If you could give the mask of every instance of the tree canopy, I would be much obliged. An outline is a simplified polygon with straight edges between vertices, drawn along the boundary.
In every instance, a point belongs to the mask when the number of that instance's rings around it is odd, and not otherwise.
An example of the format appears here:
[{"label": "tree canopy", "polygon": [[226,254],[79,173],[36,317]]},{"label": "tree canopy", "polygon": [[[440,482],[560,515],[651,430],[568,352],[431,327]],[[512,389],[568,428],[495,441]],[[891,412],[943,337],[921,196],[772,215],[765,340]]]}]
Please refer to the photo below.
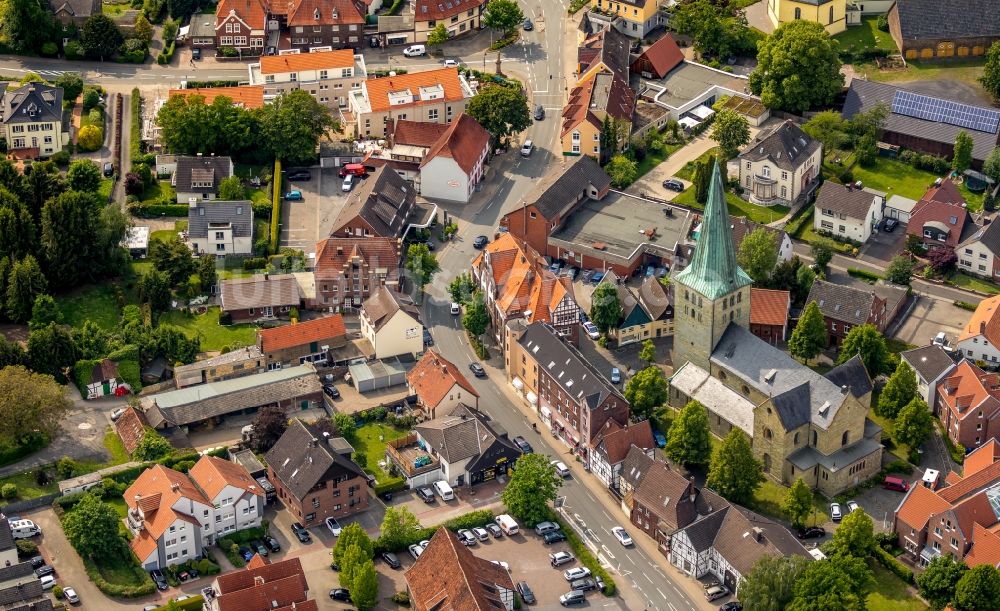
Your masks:
[{"label": "tree canopy", "polygon": [[921,595],[928,601],[935,610],[940,610],[953,601],[957,584],[968,569],[967,565],[963,562],[956,561],[952,555],[944,554],[935,558],[922,573],[915,575],[915,579]]},{"label": "tree canopy", "polygon": [[996,100],[1000,100],[1000,41],[995,41],[990,47],[986,55],[986,61],[983,74],[979,79],[985,90]]},{"label": "tree canopy", "polygon": [[524,21],[525,15],[515,0],[489,0],[486,5],[482,19],[484,27],[485,26],[505,34],[510,32],[517,28]]},{"label": "tree canopy", "polygon": [[706,465],[711,457],[711,435],[707,410],[701,403],[692,400],[683,408],[674,420],[668,432],[665,452],[668,457],[675,462],[688,465]]},{"label": "tree canopy", "polygon": [[778,257],[778,247],[776,235],[773,231],[763,227],[757,227],[748,235],[742,241],[737,252],[737,260],[740,266],[754,281],[758,286],[766,282],[777,265]]},{"label": "tree canopy", "polygon": [[52,15],[44,0],[4,0],[0,5],[0,42],[14,50],[21,53],[39,51],[44,43],[52,40],[54,32]]},{"label": "tree canopy", "polygon": [[759,95],[767,107],[795,113],[801,113],[812,108],[829,104],[843,88],[844,80],[836,44],[818,22],[803,19],[783,23],[773,33],[758,44],[757,68],[749,75],[749,86],[754,95]]},{"label": "tree canopy", "polygon": [[843,145],[848,138],[847,133],[849,127],[847,122],[838,111],[829,110],[816,113],[801,127],[808,135],[822,143],[824,151],[832,151]]},{"label": "tree canopy", "polygon": [[481,291],[477,291],[473,296],[471,302],[467,305],[462,318],[463,327],[471,334],[477,337],[485,333],[490,321],[489,314]]},{"label": "tree canopy", "polygon": [[615,187],[622,188],[626,187],[632,183],[636,178],[638,174],[638,164],[624,154],[617,154],[612,157],[604,169],[611,179],[612,183]]},{"label": "tree canopy", "polygon": [[379,544],[386,549],[396,549],[402,547],[415,530],[421,527],[415,515],[406,506],[393,507],[386,507],[384,518],[381,526]]},{"label": "tree canopy", "polygon": [[332,553],[334,563],[342,566],[344,553],[350,546],[359,546],[364,552],[364,556],[371,558],[374,552],[374,544],[362,526],[355,521],[344,526],[335,543]]},{"label": "tree canopy", "polygon": [[120,519],[115,508],[109,504],[103,502],[96,493],[88,493],[63,517],[62,526],[68,540],[80,555],[89,558],[121,558],[125,550],[124,541],[118,532]]},{"label": "tree canopy", "polygon": [[965,130],[960,130],[957,135],[954,143],[953,154],[952,167],[959,175],[970,167],[972,159],[972,152],[974,143],[971,137]]},{"label": "tree canopy", "polygon": [[873,581],[872,573],[864,559],[845,555],[835,555],[826,559],[809,563],[794,586],[794,598],[784,610],[793,611],[864,611],[866,607],[866,590]]},{"label": "tree canopy", "polygon": [[954,605],[956,611],[995,611],[1000,610],[1000,573],[993,565],[983,564],[966,571],[959,580],[955,588]]},{"label": "tree canopy", "polygon": [[738,155],[742,147],[749,143],[750,139],[749,123],[746,117],[730,109],[722,109],[716,115],[713,122],[711,138],[720,145],[724,159],[732,159]]},{"label": "tree canopy", "polygon": [[886,270],[886,279],[895,284],[906,286],[910,285],[915,264],[911,257],[901,255],[897,255],[892,258]]},{"label": "tree canopy", "polygon": [[497,84],[485,84],[467,104],[466,113],[490,133],[494,140],[502,146],[506,147],[512,135],[528,128],[531,124],[528,101],[523,91],[519,88]]},{"label": "tree canopy", "polygon": [[624,395],[629,402],[631,413],[636,419],[646,419],[652,416],[655,410],[666,403],[668,396],[668,384],[663,372],[657,365],[651,365],[641,370],[629,379],[625,386]]},{"label": "tree canopy", "polygon": [[110,59],[115,55],[124,41],[121,31],[111,18],[101,13],[97,13],[88,17],[84,24],[80,37],[80,42],[88,57],[92,59]]},{"label": "tree canopy", "polygon": [[60,423],[73,405],[72,401],[65,395],[63,387],[59,385],[51,375],[32,372],[22,366],[5,366],[0,371],[0,442],[9,447],[17,446],[37,432],[52,436],[60,430]]},{"label": "tree canopy", "polygon": [[611,329],[616,328],[622,316],[622,308],[616,288],[607,281],[598,285],[592,293],[590,316],[591,321],[604,333],[608,333]]},{"label": "tree canopy", "polygon": [[449,40],[449,33],[444,23],[440,21],[428,35],[427,44],[432,46],[443,44]]},{"label": "tree canopy", "polygon": [[791,487],[785,492],[785,496],[782,504],[782,509],[792,522],[794,526],[802,526],[812,509],[812,502],[813,496],[812,492],[801,478],[797,478]]},{"label": "tree canopy", "polygon": [[306,90],[297,89],[282,94],[258,110],[260,131],[273,156],[290,164],[310,162],[317,157],[319,140],[329,132],[339,128],[328,108]]},{"label": "tree canopy", "polygon": [[252,425],[253,429],[251,445],[255,451],[263,453],[269,450],[277,442],[287,429],[288,423],[288,417],[283,408],[276,406],[267,406],[259,410]]},{"label": "tree canopy", "polygon": [[827,346],[828,337],[825,320],[815,301],[810,301],[804,310],[798,323],[794,328],[788,343],[789,352],[793,355],[802,359],[806,362],[815,357]]},{"label": "tree canopy", "polygon": [[750,611],[783,611],[793,598],[794,587],[809,563],[806,558],[798,555],[786,556],[763,555],[757,562],[748,574],[744,576],[739,588],[739,597],[743,607]]},{"label": "tree canopy", "polygon": [[887,370],[889,352],[887,348],[884,336],[871,324],[865,324],[852,327],[841,344],[841,348],[837,363],[841,364],[859,354],[867,370],[870,377],[874,378]]},{"label": "tree canopy", "polygon": [[892,427],[892,436],[897,444],[903,444],[913,448],[918,448],[930,438],[934,427],[934,418],[928,406],[922,397],[916,396],[900,410]]},{"label": "tree canopy", "polygon": [[844,516],[840,524],[834,533],[831,545],[831,549],[837,553],[851,556],[864,560],[873,554],[876,546],[874,535],[874,525],[871,517],[864,510],[855,510]]},{"label": "tree canopy", "polygon": [[764,480],[763,467],[754,456],[748,436],[740,429],[734,426],[711,458],[710,466],[706,485],[733,503],[744,504],[750,499],[757,488]]},{"label": "tree canopy", "polygon": [[165,457],[173,451],[173,448],[167,439],[162,436],[150,427],[146,427],[142,438],[133,453],[133,459],[139,461],[147,461],[156,460]]},{"label": "tree canopy", "polygon": [[547,504],[555,500],[558,490],[563,485],[563,480],[556,472],[548,457],[541,454],[529,453],[519,457],[508,484],[501,494],[501,499],[512,514],[520,519],[530,528],[546,519],[550,510]]},{"label": "tree canopy", "polygon": [[906,361],[901,359],[882,391],[875,411],[879,416],[891,419],[895,419],[900,410],[910,402],[916,395],[918,389],[915,372]]},{"label": "tree canopy", "polygon": [[694,2],[677,4],[670,21],[679,33],[689,36],[693,39],[695,50],[702,56],[707,56],[720,60],[755,51],[756,37],[747,26],[746,20],[740,12],[708,0],[698,0]]}]

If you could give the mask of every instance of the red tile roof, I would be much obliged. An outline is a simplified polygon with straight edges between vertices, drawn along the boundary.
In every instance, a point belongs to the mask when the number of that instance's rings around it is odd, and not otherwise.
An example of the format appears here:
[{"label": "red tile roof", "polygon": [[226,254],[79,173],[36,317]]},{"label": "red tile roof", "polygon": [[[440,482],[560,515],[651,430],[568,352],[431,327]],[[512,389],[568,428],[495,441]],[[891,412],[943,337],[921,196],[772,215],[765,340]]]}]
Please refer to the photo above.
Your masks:
[{"label": "red tile roof", "polygon": [[981,525],[976,523],[973,528],[973,543],[971,548],[964,560],[967,566],[971,568],[983,564],[987,564],[995,567],[1000,566],[1000,536]]},{"label": "red tile roof", "polygon": [[974,415],[978,417],[979,410],[987,420],[1000,409],[1000,375],[993,373],[987,373],[967,360],[962,360],[949,376],[940,382],[937,387],[941,401],[958,421]]},{"label": "red tile roof", "polygon": [[956,517],[958,525],[966,539],[970,539],[973,534],[973,525],[977,524],[987,527],[997,522],[997,517],[987,496],[983,491],[973,495],[953,507],[953,511]]},{"label": "red tile roof", "polygon": [[346,332],[343,317],[339,314],[267,329],[261,329],[257,331],[258,341],[262,351],[266,353],[298,346],[306,346],[312,343],[334,338],[346,337]]},{"label": "red tile roof", "polygon": [[995,438],[991,438],[982,445],[967,455],[963,463],[963,472],[966,477],[970,476],[995,463],[1000,459],[1000,442]]},{"label": "red tile roof", "polygon": [[633,72],[637,65],[644,65],[643,60],[648,61],[656,78],[662,78],[675,67],[684,61],[683,54],[672,35],[666,34],[642,53],[633,63]]},{"label": "red tile roof", "polygon": [[957,341],[962,342],[968,339],[982,335],[994,345],[1000,345],[1000,296],[996,296],[981,300],[974,313],[959,336]]},{"label": "red tile roof", "polygon": [[206,105],[210,105],[217,97],[227,97],[235,104],[247,109],[255,109],[263,107],[264,103],[263,95],[264,91],[263,86],[245,85],[247,86],[179,89],[169,89],[169,97],[178,96],[188,97],[195,96],[202,96]]},{"label": "red tile roof", "polygon": [[594,444],[597,452],[604,455],[609,464],[614,465],[623,461],[633,445],[645,450],[653,448],[655,444],[649,420],[644,420],[622,429],[613,419],[609,419],[606,423],[605,429],[599,432]]},{"label": "red tile roof", "polygon": [[143,414],[131,406],[126,408],[124,412],[114,425],[117,433],[121,439],[126,452],[131,456],[144,436],[147,423]]},{"label": "red tile roof", "polygon": [[315,601],[307,601],[308,584],[299,558],[293,558],[264,564],[251,561],[251,565],[246,570],[227,573],[219,576],[216,581],[216,588],[219,593],[217,600],[219,611],[272,611],[290,607],[295,602],[295,609],[316,609]]},{"label": "red tile roof", "polygon": [[445,610],[466,611],[480,611],[504,609],[504,593],[500,590],[506,590],[508,596],[513,596],[513,584],[509,572],[487,560],[476,557],[471,550],[459,542],[456,535],[442,526],[431,538],[430,543],[414,564],[405,574],[412,606],[417,611]]},{"label": "red tile roof", "polygon": [[488,149],[490,138],[490,134],[474,119],[467,114],[463,113],[454,119],[447,129],[438,139],[425,156],[421,164],[421,168],[436,157],[446,157],[454,159],[467,175],[472,174],[476,164]]},{"label": "red tile roof", "polygon": [[915,206],[907,225],[907,233],[922,238],[925,224],[929,222],[936,222],[944,225],[947,229],[948,233],[945,244],[954,248],[963,237],[963,233],[968,231],[967,226],[972,224],[966,208],[962,207],[963,200],[959,194],[959,201],[953,201],[951,194],[954,186],[947,181],[940,187],[930,189]]},{"label": "red tile roof", "polygon": [[259,0],[220,0],[216,7],[216,29],[233,13],[242,21],[253,30],[264,30],[266,23],[266,17],[267,11],[263,3]]},{"label": "red tile roof", "polygon": [[995,483],[1000,482],[1000,462],[996,462],[981,470],[962,478],[956,483],[938,491],[938,495],[943,499],[949,502],[954,503],[972,494],[985,489]]},{"label": "red tile roof", "polygon": [[242,465],[209,455],[203,455],[189,471],[189,476],[208,498],[213,500],[228,486],[232,486],[252,495],[263,496],[263,491],[258,483]]},{"label": "red tile roof", "polygon": [[755,324],[774,326],[783,326],[787,323],[790,304],[790,291],[751,288],[750,323]]},{"label": "red tile roof", "polygon": [[447,130],[451,125],[434,122],[414,121],[400,119],[389,122],[393,124],[392,133],[388,135],[394,145],[411,145],[431,148]]},{"label": "red tile roof", "polygon": [[156,547],[158,538],[178,519],[189,521],[200,529],[201,525],[197,520],[175,511],[172,507],[182,498],[192,499],[205,505],[211,505],[211,501],[194,485],[187,475],[158,464],[143,471],[123,495],[125,502],[130,509],[141,509],[144,516],[144,526],[139,536],[134,537],[130,543],[130,547],[140,559],[145,560]]},{"label": "red tile roof", "polygon": [[321,241],[317,244],[314,274],[318,278],[342,278],[344,273],[344,266],[356,256],[368,262],[369,266],[395,270],[399,265],[399,254],[396,240],[385,237],[331,237]]},{"label": "red tile roof", "polygon": [[[465,97],[457,68],[442,68],[380,78],[370,78],[364,83],[368,99],[372,112],[378,112],[388,110],[392,108],[397,110],[420,104],[426,103],[419,94],[419,89],[423,87],[435,87],[439,85],[443,87],[444,96],[429,101],[434,103],[462,101]],[[414,97],[414,101],[406,104],[389,104],[389,94],[408,90]]]},{"label": "red tile roof", "polygon": [[948,510],[951,506],[948,501],[944,500],[936,493],[923,485],[915,484],[897,511],[897,518],[901,521],[915,530],[923,530],[931,516]]},{"label": "red tile roof", "polygon": [[486,0],[415,0],[414,5],[414,17],[417,22],[432,20],[443,20],[460,14],[470,10],[477,10],[484,4]]},{"label": "red tile roof", "polygon": [[[260,59],[260,68],[261,74],[273,74],[311,70],[350,68],[355,66],[354,50],[345,49],[326,51],[315,51],[307,53],[265,56]],[[339,76],[339,72],[335,74]]]},{"label": "red tile roof", "polygon": [[[299,26],[310,27],[328,25],[361,25],[365,23],[365,15],[359,7],[350,0],[293,0],[293,4],[288,14],[288,23],[290,27]],[[358,32],[359,38],[362,33]]]},{"label": "red tile roof", "polygon": [[444,400],[448,393],[456,384],[475,397],[479,397],[478,393],[461,371],[451,362],[432,349],[428,349],[420,360],[407,374],[407,381],[423,404],[433,409]]}]

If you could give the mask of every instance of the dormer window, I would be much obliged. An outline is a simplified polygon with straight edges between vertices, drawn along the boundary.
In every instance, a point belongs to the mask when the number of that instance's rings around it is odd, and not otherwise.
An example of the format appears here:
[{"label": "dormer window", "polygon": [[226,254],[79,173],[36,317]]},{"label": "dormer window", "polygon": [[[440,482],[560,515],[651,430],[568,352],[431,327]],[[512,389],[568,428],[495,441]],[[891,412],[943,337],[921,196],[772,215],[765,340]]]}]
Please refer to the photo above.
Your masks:
[{"label": "dormer window", "polygon": [[314,12],[314,20],[319,20],[321,15],[319,9],[315,9]]}]

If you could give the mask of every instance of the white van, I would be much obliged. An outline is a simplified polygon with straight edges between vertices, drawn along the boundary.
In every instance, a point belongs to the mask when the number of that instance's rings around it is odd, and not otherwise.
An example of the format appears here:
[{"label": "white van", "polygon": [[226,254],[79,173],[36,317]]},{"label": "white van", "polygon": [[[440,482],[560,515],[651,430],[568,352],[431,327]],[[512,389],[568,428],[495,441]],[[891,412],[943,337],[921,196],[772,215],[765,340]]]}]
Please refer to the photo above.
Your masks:
[{"label": "white van", "polygon": [[518,523],[509,515],[503,514],[496,517],[496,524],[509,536],[516,534],[519,530]]},{"label": "white van", "polygon": [[437,494],[440,496],[442,500],[447,501],[454,499],[454,495],[453,490],[447,482],[442,480],[440,480],[433,483],[433,487]]},{"label": "white van", "polygon": [[18,520],[10,522],[11,531],[14,539],[26,539],[41,534],[41,529],[35,523],[30,520]]},{"label": "white van", "polygon": [[426,54],[426,49],[425,45],[421,45],[412,45],[404,49],[403,53],[405,57],[413,57],[422,56]]}]

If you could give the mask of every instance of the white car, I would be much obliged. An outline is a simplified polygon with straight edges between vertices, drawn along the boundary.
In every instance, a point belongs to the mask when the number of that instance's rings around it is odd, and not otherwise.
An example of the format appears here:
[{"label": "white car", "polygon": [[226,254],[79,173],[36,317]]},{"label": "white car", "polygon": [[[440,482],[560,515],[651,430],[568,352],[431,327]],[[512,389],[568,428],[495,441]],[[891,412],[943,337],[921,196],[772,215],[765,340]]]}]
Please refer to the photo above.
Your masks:
[{"label": "white car", "polygon": [[413,544],[408,547],[409,552],[416,561],[422,553],[424,549],[418,544]]},{"label": "white car", "polygon": [[833,502],[830,506],[830,515],[833,522],[839,522],[842,518],[843,514],[839,503]]},{"label": "white car", "polygon": [[619,526],[615,526],[610,530],[615,537],[622,545],[627,547],[633,545],[633,540],[624,528]]},{"label": "white car", "polygon": [[411,45],[403,50],[403,55],[407,57],[413,57],[422,56],[426,54],[426,49],[425,45]]},{"label": "white car", "polygon": [[44,591],[45,590],[51,589],[56,585],[56,581],[54,576],[50,575],[45,576],[40,578],[40,583]]},{"label": "white car", "polygon": [[852,513],[861,509],[859,504],[855,500],[850,500],[846,502],[847,512]]},{"label": "white car", "polygon": [[461,314],[461,310],[460,305],[456,302],[452,302],[450,308],[450,313],[453,315],[457,315]]},{"label": "white car", "polygon": [[63,591],[64,596],[67,601],[72,604],[80,603],[80,598],[72,587],[65,587]]},{"label": "white car", "polygon": [[572,581],[588,577],[591,575],[590,569],[585,567],[575,567],[568,569],[564,572],[564,576],[567,581]]},{"label": "white car", "polygon": [[551,463],[554,467],[558,475],[564,478],[570,477],[570,471],[564,463],[560,461],[551,461]]},{"label": "white car", "polygon": [[347,192],[351,191],[354,183],[354,174],[347,174],[344,178],[342,185],[342,191]]},{"label": "white car", "polygon": [[600,332],[598,328],[594,323],[588,321],[583,323],[583,326],[587,334],[591,339],[596,340],[600,338]]},{"label": "white car", "polygon": [[509,572],[510,569],[509,564],[503,561],[494,561],[496,560],[490,562],[493,564],[499,566],[504,569],[504,570]]},{"label": "white car", "polygon": [[520,150],[520,154],[525,157],[530,156],[534,148],[533,141],[529,139],[525,141]]},{"label": "white car", "polygon": [[341,533],[342,529],[336,519],[332,517],[327,517],[325,523],[330,530],[334,537],[338,537]]},{"label": "white car", "polygon": [[457,60],[449,59],[447,59],[443,61],[443,65],[447,68],[457,68],[459,65]]}]

